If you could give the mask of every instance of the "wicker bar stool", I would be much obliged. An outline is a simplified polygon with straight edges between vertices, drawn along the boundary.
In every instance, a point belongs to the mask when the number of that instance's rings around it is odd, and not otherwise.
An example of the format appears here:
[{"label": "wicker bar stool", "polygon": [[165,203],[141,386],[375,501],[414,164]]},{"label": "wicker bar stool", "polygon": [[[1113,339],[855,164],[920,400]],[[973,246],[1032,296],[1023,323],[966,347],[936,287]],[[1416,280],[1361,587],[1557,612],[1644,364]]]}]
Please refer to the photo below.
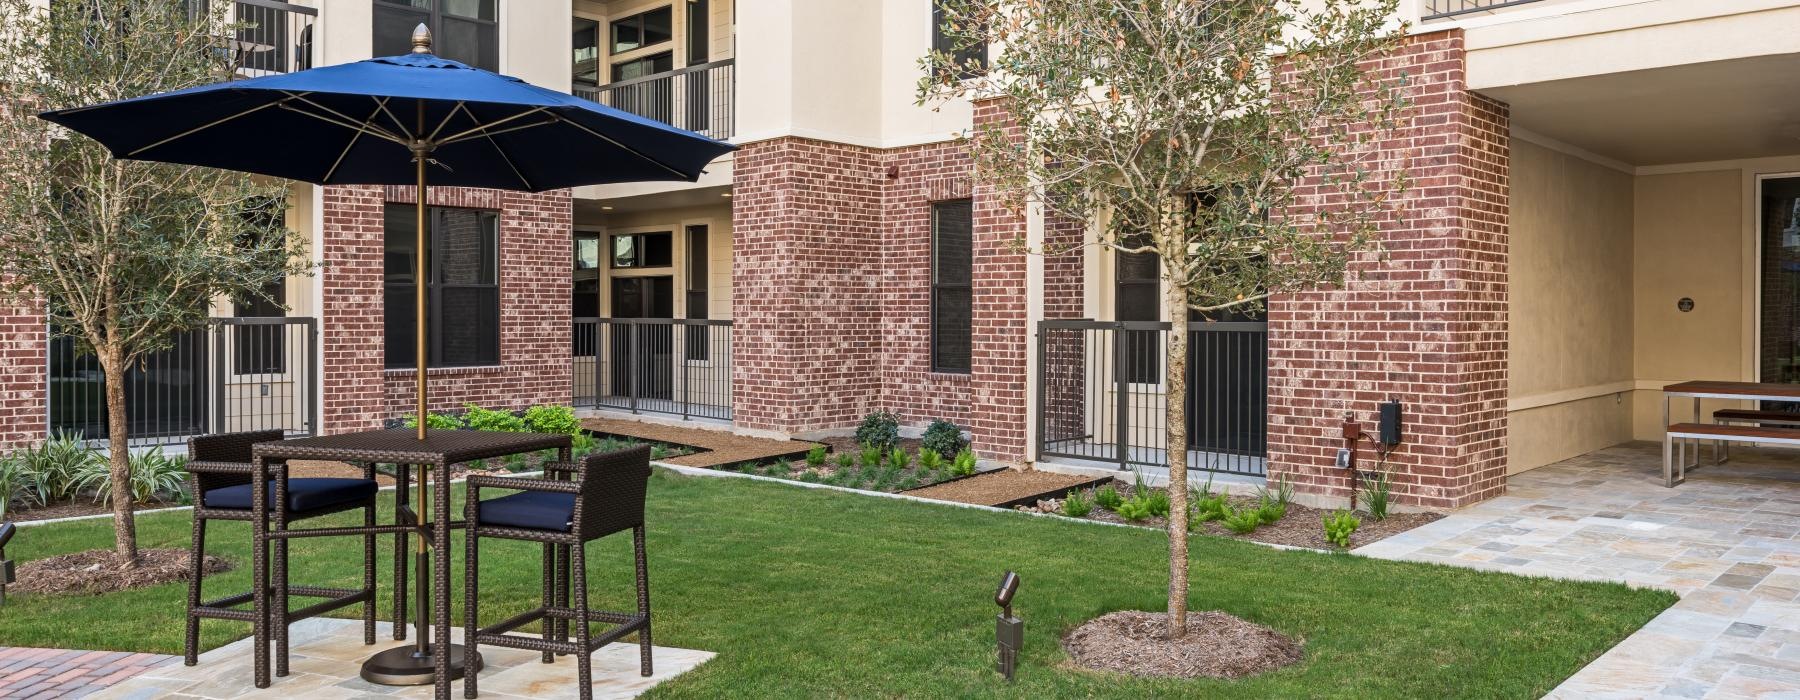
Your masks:
[{"label": "wicker bar stool", "polygon": [[[252,445],[283,440],[284,432],[278,429],[202,436],[190,440],[187,466],[194,500],[184,659],[186,666],[197,664],[200,619],[209,618],[250,622],[263,634],[273,634],[277,642],[277,675],[286,675],[286,624],[359,603],[363,604],[365,644],[375,644],[375,532],[363,533],[364,553],[362,588],[348,589],[289,585],[286,580],[288,540],[274,540],[272,594],[277,603],[268,620],[257,620],[255,612],[240,607],[254,600],[254,592],[248,591],[212,600],[202,600],[201,582],[207,524],[211,520],[253,521],[261,517],[274,530],[285,530],[289,523],[362,508],[365,528],[375,527],[377,486],[373,464],[363,464],[364,478],[287,478],[284,466],[273,469],[262,512],[254,511]],[[287,596],[325,599],[294,612],[286,609]]]},{"label": "wicker bar stool", "polygon": [[[650,466],[650,447],[642,446],[610,453],[590,455],[577,464],[547,463],[544,478],[471,476],[467,479],[465,590],[465,644],[471,654],[482,644],[543,652],[543,662],[552,663],[554,655],[576,655],[580,699],[591,700],[591,652],[637,631],[642,676],[652,675],[651,618],[645,548],[644,505]],[[478,627],[478,542],[484,536],[543,543],[543,605],[487,627]],[[633,533],[638,610],[634,613],[598,611],[588,608],[585,543],[627,529]],[[512,630],[542,619],[542,639],[509,634]],[[464,678],[465,698],[477,698],[477,674],[472,668]],[[510,495],[481,502],[480,490],[485,488],[518,491]],[[595,636],[590,629],[591,621],[615,625]],[[570,575],[574,591],[570,600]]]}]

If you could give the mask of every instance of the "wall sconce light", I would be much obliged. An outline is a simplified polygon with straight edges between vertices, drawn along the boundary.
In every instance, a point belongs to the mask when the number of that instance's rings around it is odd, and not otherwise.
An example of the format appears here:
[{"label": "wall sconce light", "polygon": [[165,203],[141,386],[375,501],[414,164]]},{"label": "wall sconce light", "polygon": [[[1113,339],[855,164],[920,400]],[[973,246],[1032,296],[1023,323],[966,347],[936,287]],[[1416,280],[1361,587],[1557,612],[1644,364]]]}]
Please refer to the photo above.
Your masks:
[{"label": "wall sconce light", "polygon": [[1020,584],[1020,578],[1015,572],[1008,570],[1003,576],[995,595],[994,602],[1003,609],[996,619],[996,638],[998,650],[997,670],[1011,683],[1015,677],[1017,654],[1023,640],[1023,622],[1012,614],[1011,604]]}]

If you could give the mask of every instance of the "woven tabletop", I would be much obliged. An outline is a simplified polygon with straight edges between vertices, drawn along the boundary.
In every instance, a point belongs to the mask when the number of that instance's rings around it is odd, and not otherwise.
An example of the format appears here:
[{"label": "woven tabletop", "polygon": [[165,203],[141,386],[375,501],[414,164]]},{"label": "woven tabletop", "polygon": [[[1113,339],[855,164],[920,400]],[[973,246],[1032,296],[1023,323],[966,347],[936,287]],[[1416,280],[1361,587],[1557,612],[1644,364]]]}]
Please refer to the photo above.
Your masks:
[{"label": "woven tabletop", "polygon": [[407,464],[457,463],[550,449],[570,448],[571,439],[569,435],[462,430],[429,430],[425,441],[418,440],[414,429],[398,428],[258,443],[253,447],[254,455],[268,459],[306,459]]}]

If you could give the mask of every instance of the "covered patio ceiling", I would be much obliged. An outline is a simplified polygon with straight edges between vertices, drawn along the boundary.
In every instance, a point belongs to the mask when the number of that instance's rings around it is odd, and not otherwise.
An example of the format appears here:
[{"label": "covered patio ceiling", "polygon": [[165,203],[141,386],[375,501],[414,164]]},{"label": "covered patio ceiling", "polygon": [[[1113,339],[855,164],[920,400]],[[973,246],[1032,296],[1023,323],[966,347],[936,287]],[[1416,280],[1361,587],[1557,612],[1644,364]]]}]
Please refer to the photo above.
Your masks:
[{"label": "covered patio ceiling", "polygon": [[1511,105],[1513,125],[1633,167],[1800,154],[1800,61],[1800,54],[1780,54],[1605,74],[1518,85],[1484,87],[1477,91]]}]

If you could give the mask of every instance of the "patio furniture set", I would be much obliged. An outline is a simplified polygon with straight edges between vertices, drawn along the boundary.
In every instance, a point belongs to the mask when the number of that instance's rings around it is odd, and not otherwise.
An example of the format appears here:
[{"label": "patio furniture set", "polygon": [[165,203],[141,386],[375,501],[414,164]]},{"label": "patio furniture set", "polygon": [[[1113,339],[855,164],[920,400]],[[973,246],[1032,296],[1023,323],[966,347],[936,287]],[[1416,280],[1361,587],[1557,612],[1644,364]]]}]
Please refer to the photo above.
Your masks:
[{"label": "patio furniture set", "polygon": [[[189,468],[196,501],[185,636],[185,664],[198,663],[200,619],[224,619],[252,623],[255,687],[271,687],[270,651],[273,646],[273,677],[288,675],[288,626],[296,622],[361,603],[365,645],[376,644],[376,540],[381,535],[394,535],[394,638],[404,641],[408,606],[406,554],[408,538],[416,535],[414,609],[415,643],[375,653],[361,665],[362,679],[384,685],[435,685],[435,697],[448,700],[452,682],[463,679],[466,698],[476,698],[481,644],[542,652],[544,664],[563,654],[576,656],[580,698],[591,698],[591,652],[635,632],[638,636],[641,675],[652,675],[651,630],[644,525],[650,448],[642,446],[571,461],[569,435],[433,430],[421,441],[409,430],[381,430],[288,440],[277,430],[206,436],[191,440]],[[536,542],[543,546],[542,601],[537,608],[485,627],[479,626],[479,544],[484,537]],[[632,531],[638,606],[633,612],[596,611],[588,606],[585,543],[628,530]],[[203,597],[201,570],[208,522],[215,520],[249,521],[252,532],[253,590],[208,600]],[[290,540],[317,537],[361,537],[364,543],[361,586],[350,590],[290,582]],[[450,467],[458,463],[552,449],[559,451],[540,478],[469,476],[464,521],[451,520]],[[450,644],[450,532],[465,529],[464,645]],[[289,477],[288,460],[333,460],[360,466],[362,478]],[[377,524],[376,464],[395,466],[394,523]],[[301,528],[293,525],[313,518],[361,510],[362,525]],[[536,638],[512,633],[535,621],[543,630]],[[289,602],[295,597],[321,600],[296,609]],[[483,501],[482,490],[514,493]],[[613,625],[597,635],[590,629],[593,622]]]},{"label": "patio furniture set", "polygon": [[[1711,423],[1703,422],[1701,399],[1719,399],[1741,401],[1800,403],[1800,385],[1771,383],[1715,381],[1689,381],[1665,386],[1662,418],[1666,429],[1663,444],[1663,474],[1665,486],[1672,487],[1684,482],[1687,469],[1700,467],[1699,448],[1703,441],[1713,442],[1713,463],[1721,463],[1729,459],[1729,444],[1733,442],[1800,446],[1800,412],[1766,408],[1723,408],[1713,411]],[[1671,403],[1678,398],[1692,399],[1691,416],[1689,422],[1671,423]],[[1688,450],[1693,449],[1691,460]]]}]

